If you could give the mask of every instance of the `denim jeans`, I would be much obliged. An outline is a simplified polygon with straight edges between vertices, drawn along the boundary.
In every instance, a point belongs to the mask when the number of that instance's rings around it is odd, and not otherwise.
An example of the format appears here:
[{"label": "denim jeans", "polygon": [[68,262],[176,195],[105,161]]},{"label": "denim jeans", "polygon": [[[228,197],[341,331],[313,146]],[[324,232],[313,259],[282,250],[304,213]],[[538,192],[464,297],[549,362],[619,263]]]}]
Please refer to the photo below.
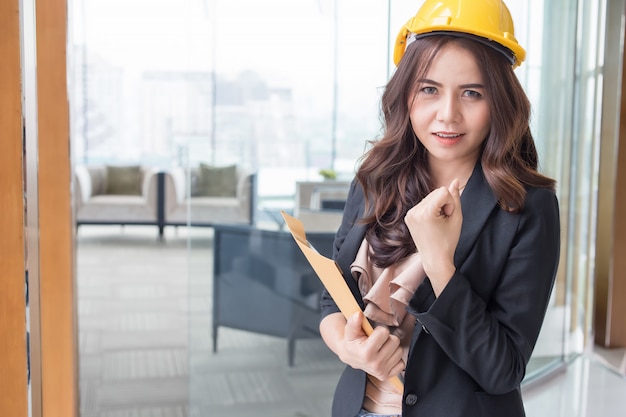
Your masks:
[{"label": "denim jeans", "polygon": [[367,411],[362,409],[355,417],[401,417],[401,415],[395,414],[391,415],[385,414],[377,414],[371,413]]}]

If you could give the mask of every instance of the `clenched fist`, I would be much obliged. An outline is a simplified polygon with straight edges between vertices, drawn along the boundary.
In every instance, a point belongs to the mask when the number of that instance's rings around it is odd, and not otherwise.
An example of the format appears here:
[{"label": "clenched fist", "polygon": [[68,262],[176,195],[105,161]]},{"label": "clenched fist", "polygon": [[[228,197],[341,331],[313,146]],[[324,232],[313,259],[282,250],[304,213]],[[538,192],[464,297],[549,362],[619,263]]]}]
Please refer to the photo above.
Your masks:
[{"label": "clenched fist", "polygon": [[422,260],[425,271],[430,280],[436,296],[440,294],[452,277],[456,269],[454,263],[454,254],[459,240],[462,223],[462,214],[460,196],[459,181],[455,179],[448,187],[441,187],[433,191],[419,203],[408,211],[404,219]]}]

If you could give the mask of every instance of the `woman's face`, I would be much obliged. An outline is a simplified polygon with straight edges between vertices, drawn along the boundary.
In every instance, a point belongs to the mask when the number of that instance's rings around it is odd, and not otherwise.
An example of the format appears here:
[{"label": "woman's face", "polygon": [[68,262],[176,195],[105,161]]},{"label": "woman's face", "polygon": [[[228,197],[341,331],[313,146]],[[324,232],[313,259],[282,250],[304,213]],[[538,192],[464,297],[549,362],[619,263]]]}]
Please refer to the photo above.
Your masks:
[{"label": "woman's face", "polygon": [[434,167],[441,163],[461,166],[474,165],[479,157],[482,143],[488,135],[490,128],[490,113],[483,80],[474,56],[454,42],[450,42],[440,50],[424,78],[417,80],[416,88],[409,104],[411,124],[415,134],[426,149],[430,166]]}]

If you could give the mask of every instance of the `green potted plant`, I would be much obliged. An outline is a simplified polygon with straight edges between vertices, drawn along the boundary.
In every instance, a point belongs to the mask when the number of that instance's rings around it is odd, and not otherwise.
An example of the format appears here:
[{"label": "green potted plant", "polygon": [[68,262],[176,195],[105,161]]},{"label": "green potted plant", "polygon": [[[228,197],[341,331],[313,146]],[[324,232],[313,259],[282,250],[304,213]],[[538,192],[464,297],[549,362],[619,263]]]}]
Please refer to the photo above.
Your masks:
[{"label": "green potted plant", "polygon": [[337,174],[335,170],[331,169],[321,169],[319,172],[319,173],[324,179],[325,180],[334,180],[337,178]]}]

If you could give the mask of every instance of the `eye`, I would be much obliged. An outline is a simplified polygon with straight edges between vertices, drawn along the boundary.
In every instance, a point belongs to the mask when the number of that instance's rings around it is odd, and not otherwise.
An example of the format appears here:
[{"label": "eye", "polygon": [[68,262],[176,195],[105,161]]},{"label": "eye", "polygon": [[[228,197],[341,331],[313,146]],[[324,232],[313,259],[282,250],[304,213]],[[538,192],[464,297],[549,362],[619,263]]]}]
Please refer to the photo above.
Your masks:
[{"label": "eye", "polygon": [[465,97],[474,98],[482,98],[483,96],[480,92],[473,90],[465,90],[463,93],[464,98]]},{"label": "eye", "polygon": [[421,92],[428,95],[436,94],[437,90],[436,87],[430,86],[426,86],[422,88],[421,88],[420,92]]}]

